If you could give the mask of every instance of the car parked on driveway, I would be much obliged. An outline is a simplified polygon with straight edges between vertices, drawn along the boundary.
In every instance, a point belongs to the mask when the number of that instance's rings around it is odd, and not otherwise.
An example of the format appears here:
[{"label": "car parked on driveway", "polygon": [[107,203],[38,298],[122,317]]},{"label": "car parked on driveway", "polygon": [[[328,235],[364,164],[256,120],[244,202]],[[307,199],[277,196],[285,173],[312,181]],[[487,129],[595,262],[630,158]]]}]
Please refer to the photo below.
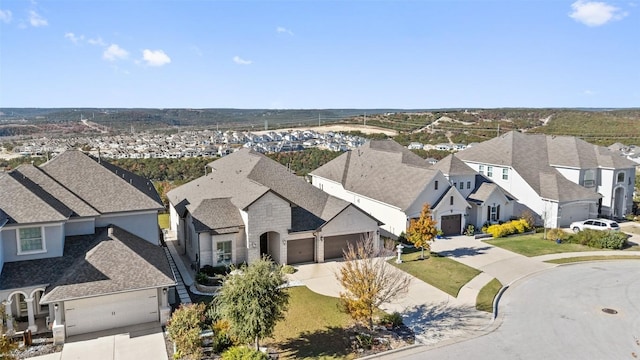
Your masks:
[{"label": "car parked on driveway", "polygon": [[570,224],[570,228],[575,232],[578,232],[586,229],[599,230],[610,230],[619,231],[620,227],[616,221],[607,219],[589,219],[582,221],[574,222]]}]

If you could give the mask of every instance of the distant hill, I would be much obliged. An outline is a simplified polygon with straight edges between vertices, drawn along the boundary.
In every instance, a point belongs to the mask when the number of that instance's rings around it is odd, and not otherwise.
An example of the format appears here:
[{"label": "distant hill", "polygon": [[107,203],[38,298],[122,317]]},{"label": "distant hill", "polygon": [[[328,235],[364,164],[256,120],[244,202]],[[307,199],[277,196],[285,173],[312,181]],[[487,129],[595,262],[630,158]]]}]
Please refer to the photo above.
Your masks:
[{"label": "distant hill", "polygon": [[377,126],[398,131],[397,141],[406,145],[410,142],[434,143],[445,142],[463,143],[480,142],[494,137],[498,134],[513,130],[550,134],[576,136],[601,145],[608,145],[618,142],[628,145],[640,145],[640,108],[628,109],[547,109],[539,108],[467,109],[424,109],[420,110],[384,109],[310,109],[288,110],[252,109],[108,109],[90,108],[58,109],[22,108],[0,108],[0,138],[12,136],[50,136],[114,134],[132,131],[159,131],[174,132],[178,130],[203,129],[236,130],[257,130],[312,126],[331,123],[344,123]]}]

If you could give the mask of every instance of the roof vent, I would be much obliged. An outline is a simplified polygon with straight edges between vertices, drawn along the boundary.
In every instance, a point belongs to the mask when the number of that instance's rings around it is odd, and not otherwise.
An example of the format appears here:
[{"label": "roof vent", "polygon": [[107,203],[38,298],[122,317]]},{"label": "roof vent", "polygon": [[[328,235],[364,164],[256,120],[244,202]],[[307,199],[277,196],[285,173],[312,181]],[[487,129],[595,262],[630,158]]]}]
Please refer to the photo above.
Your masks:
[{"label": "roof vent", "polygon": [[109,237],[113,236],[113,226],[109,226],[111,227],[108,227],[108,235]]}]

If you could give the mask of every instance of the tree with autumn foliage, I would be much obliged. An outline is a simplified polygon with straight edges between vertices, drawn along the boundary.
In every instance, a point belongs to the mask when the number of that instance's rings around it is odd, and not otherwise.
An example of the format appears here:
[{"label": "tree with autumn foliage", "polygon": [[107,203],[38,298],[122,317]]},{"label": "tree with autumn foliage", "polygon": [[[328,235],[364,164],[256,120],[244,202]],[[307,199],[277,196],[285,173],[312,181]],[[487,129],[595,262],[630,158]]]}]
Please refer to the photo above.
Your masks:
[{"label": "tree with autumn foliage", "polygon": [[336,278],[345,290],[339,294],[343,311],[349,314],[354,320],[363,322],[369,329],[373,329],[373,315],[376,308],[383,304],[408,291],[410,279],[406,274],[387,263],[382,253],[374,247],[374,236],[367,236],[356,242],[355,246],[350,243],[344,253],[344,262]]},{"label": "tree with autumn foliage", "polygon": [[417,247],[421,248],[421,259],[424,259],[424,253],[425,249],[430,251],[430,242],[436,237],[438,232],[436,220],[432,218],[431,210],[429,204],[425,203],[423,207],[419,218],[415,219],[411,219],[409,227],[406,234],[406,239]]}]

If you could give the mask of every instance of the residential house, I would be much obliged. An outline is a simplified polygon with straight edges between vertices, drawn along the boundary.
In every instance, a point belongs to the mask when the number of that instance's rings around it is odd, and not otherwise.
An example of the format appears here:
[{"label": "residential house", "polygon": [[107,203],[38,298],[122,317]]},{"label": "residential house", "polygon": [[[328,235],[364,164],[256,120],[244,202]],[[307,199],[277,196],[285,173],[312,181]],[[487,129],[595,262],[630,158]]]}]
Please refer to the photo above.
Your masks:
[{"label": "residential house", "polygon": [[96,160],[79,151],[66,151],[39,167],[22,165],[10,172],[0,175],[0,299],[5,307],[9,328],[14,327],[11,318],[26,322],[30,330],[39,331],[39,323],[52,328],[55,342],[60,344],[69,336],[146,322],[166,322],[170,314],[167,292],[176,282],[159,239],[158,212],[164,208],[153,186],[149,181],[107,163]]},{"label": "residential house", "polygon": [[449,181],[451,185],[457,189],[471,206],[465,214],[465,224],[472,225],[477,229],[488,223],[497,223],[510,220],[514,215],[515,198],[483,175],[479,174],[474,170],[462,161],[454,154],[450,154],[431,167],[431,169],[440,170]]},{"label": "residential house", "polygon": [[479,173],[484,175],[519,200],[513,209],[517,214],[527,208],[537,214],[546,227],[559,227],[568,226],[571,222],[599,216],[620,218],[632,210],[632,197],[635,181],[635,163],[603,147],[591,144],[574,137],[537,134],[526,134],[513,131],[476,145],[458,153],[457,157]]},{"label": "residential house", "polygon": [[440,170],[432,169],[430,164],[414,153],[392,140],[372,140],[358,148],[347,152],[310,173],[312,184],[327,193],[353,203],[384,223],[382,229],[389,235],[397,236],[406,230],[410,219],[419,217],[424,204],[430,204],[433,216],[437,221],[440,228],[447,235],[460,234],[465,226],[464,220],[467,209],[471,207],[458,189],[454,187]]},{"label": "residential house", "polygon": [[168,192],[171,228],[196,269],[206,265],[226,265],[246,262],[250,263],[266,255],[278,263],[287,264],[306,262],[322,262],[328,259],[341,258],[346,247],[364,236],[373,237],[378,247],[378,221],[353,204],[326,194],[290,172],[286,167],[251,149],[242,149],[209,164],[210,173]]}]

